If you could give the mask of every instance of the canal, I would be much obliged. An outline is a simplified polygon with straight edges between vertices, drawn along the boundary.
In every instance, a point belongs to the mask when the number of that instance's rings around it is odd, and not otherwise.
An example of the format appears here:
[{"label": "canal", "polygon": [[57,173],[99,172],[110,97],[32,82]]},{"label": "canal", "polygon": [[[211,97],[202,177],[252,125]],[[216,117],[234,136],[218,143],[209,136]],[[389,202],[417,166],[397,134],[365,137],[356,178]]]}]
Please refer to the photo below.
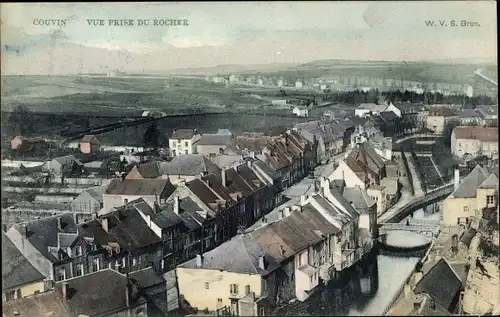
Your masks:
[{"label": "canal", "polygon": [[[320,315],[339,316],[382,315],[388,306],[401,289],[402,285],[413,271],[420,258],[382,255],[378,254],[378,250],[374,250],[367,257],[349,269],[340,280],[329,283],[314,293],[310,298],[303,302],[296,302],[287,304],[277,309],[274,314],[279,315],[322,316]],[[411,243],[419,242],[425,237],[417,237],[415,233],[409,232],[396,232],[388,235],[387,242],[391,244],[397,242],[404,245]],[[423,219],[436,220],[440,218],[440,212],[431,213],[418,210],[413,213],[414,219]],[[407,222],[405,218],[401,223]]]}]

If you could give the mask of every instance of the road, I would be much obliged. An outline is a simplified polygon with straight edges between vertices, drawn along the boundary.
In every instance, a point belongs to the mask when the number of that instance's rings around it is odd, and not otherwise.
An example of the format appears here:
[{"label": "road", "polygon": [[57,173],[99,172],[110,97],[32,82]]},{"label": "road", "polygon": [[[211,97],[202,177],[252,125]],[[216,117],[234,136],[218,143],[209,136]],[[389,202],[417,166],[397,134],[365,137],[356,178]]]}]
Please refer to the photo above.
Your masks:
[{"label": "road", "polygon": [[474,71],[474,75],[476,75],[489,82],[495,85],[496,86],[498,86],[498,83],[492,79],[491,79],[483,74],[482,73],[482,69],[476,69],[478,70]]}]

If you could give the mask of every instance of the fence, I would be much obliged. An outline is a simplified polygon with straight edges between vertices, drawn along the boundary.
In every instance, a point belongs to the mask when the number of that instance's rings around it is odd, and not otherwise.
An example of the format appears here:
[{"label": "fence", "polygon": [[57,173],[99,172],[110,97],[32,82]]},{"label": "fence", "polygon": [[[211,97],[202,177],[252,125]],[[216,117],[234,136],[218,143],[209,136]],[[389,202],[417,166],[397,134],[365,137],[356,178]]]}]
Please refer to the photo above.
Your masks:
[{"label": "fence", "polygon": [[28,191],[37,193],[58,194],[73,194],[78,195],[86,189],[84,188],[51,188],[29,187],[20,187],[8,186],[4,186],[3,188],[2,186],[2,191],[6,192],[25,193]]},{"label": "fence", "polygon": [[[98,178],[72,178],[52,177],[50,179],[50,183],[62,184],[79,185],[86,185],[97,186],[106,185],[110,183],[110,179]],[[8,181],[26,183],[35,183],[44,182],[44,179],[39,179],[29,176],[6,176],[2,178],[4,181]]]},{"label": "fence", "polygon": [[60,203],[69,203],[73,201],[74,200],[74,196],[69,196],[47,195],[36,195],[34,199],[35,202],[39,202]]}]

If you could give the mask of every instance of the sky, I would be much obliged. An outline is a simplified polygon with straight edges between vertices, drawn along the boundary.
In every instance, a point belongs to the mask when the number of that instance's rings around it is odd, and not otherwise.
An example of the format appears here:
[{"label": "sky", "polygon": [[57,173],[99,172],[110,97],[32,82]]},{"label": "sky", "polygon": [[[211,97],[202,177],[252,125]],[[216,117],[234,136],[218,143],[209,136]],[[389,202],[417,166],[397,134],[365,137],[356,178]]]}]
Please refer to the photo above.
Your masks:
[{"label": "sky", "polygon": [[[40,73],[89,72],[101,69],[118,69],[127,71],[160,70],[233,64],[299,63],[327,59],[414,61],[438,59],[442,60],[467,58],[496,60],[497,50],[496,19],[496,1],[428,2],[399,2],[257,2],[126,3],[41,3],[37,4],[1,3],[1,15],[2,73]],[[153,20],[171,20],[187,20],[187,25],[173,26],[152,26]],[[132,19],[134,26],[109,26],[109,19]],[[65,25],[40,25],[40,20],[66,20]],[[104,26],[89,25],[89,20],[104,20]],[[137,25],[139,19],[150,21],[148,26]],[[469,22],[469,26],[461,26],[462,20]],[[452,28],[452,19],[458,25]],[[428,26],[431,20],[435,26]]]}]

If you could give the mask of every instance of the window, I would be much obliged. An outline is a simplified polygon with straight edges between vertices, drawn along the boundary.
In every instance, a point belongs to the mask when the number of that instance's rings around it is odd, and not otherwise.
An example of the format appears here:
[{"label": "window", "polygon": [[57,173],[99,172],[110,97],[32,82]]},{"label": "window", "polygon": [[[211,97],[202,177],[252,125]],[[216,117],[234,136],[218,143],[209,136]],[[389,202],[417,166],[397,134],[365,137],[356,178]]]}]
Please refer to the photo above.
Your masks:
[{"label": "window", "polygon": [[93,258],[92,261],[92,272],[96,272],[99,271],[100,267],[99,263],[99,259],[97,258]]},{"label": "window", "polygon": [[77,245],[76,252],[76,256],[81,256],[83,252],[82,251],[82,247],[80,244],[78,247]]},{"label": "window", "polygon": [[188,154],[188,150],[186,148],[185,153],[186,154]]},{"label": "window", "polygon": [[185,141],[184,144],[185,147],[188,147],[188,141]]},{"label": "window", "polygon": [[21,289],[17,289],[16,292],[16,297],[17,299],[21,298]]},{"label": "window", "polygon": [[57,279],[58,281],[62,281],[66,279],[66,271],[63,267],[62,269],[59,269],[58,272]]},{"label": "window", "polygon": [[83,264],[79,263],[81,264],[77,264],[76,271],[77,276],[82,276],[84,275],[84,271]]},{"label": "window", "polygon": [[245,289],[245,293],[246,295],[250,294],[251,288],[250,290],[250,285],[246,285]]},{"label": "window", "polygon": [[11,290],[13,291],[9,291],[5,293],[5,297],[6,301],[9,301],[14,299],[15,295],[15,290]]},{"label": "window", "polygon": [[236,294],[234,295],[238,294],[238,285],[236,284],[230,284],[230,294]]},{"label": "window", "polygon": [[222,303],[222,298],[219,298],[217,299],[218,303]]},{"label": "window", "polygon": [[463,206],[463,211],[465,212],[469,212],[469,206]]},{"label": "window", "polygon": [[487,195],[486,197],[487,205],[493,205],[495,203],[494,198],[494,196],[492,195]]},{"label": "window", "polygon": [[263,308],[262,306],[259,310],[259,314],[257,315],[261,316],[265,316],[264,306]]},{"label": "window", "polygon": [[313,282],[313,276],[310,276],[310,284],[314,283]]},{"label": "window", "polygon": [[137,261],[136,258],[133,258],[132,261],[132,266],[136,266],[137,265]]},{"label": "window", "polygon": [[127,204],[128,203],[128,199],[125,198],[124,200],[124,204]]},{"label": "window", "polygon": [[140,254],[137,258],[138,260],[138,264],[141,264],[142,262],[142,257]]},{"label": "window", "polygon": [[127,266],[126,263],[126,257],[123,257],[122,260],[122,267],[126,267]]},{"label": "window", "polygon": [[209,283],[207,282],[205,282],[205,289],[209,289]]}]

